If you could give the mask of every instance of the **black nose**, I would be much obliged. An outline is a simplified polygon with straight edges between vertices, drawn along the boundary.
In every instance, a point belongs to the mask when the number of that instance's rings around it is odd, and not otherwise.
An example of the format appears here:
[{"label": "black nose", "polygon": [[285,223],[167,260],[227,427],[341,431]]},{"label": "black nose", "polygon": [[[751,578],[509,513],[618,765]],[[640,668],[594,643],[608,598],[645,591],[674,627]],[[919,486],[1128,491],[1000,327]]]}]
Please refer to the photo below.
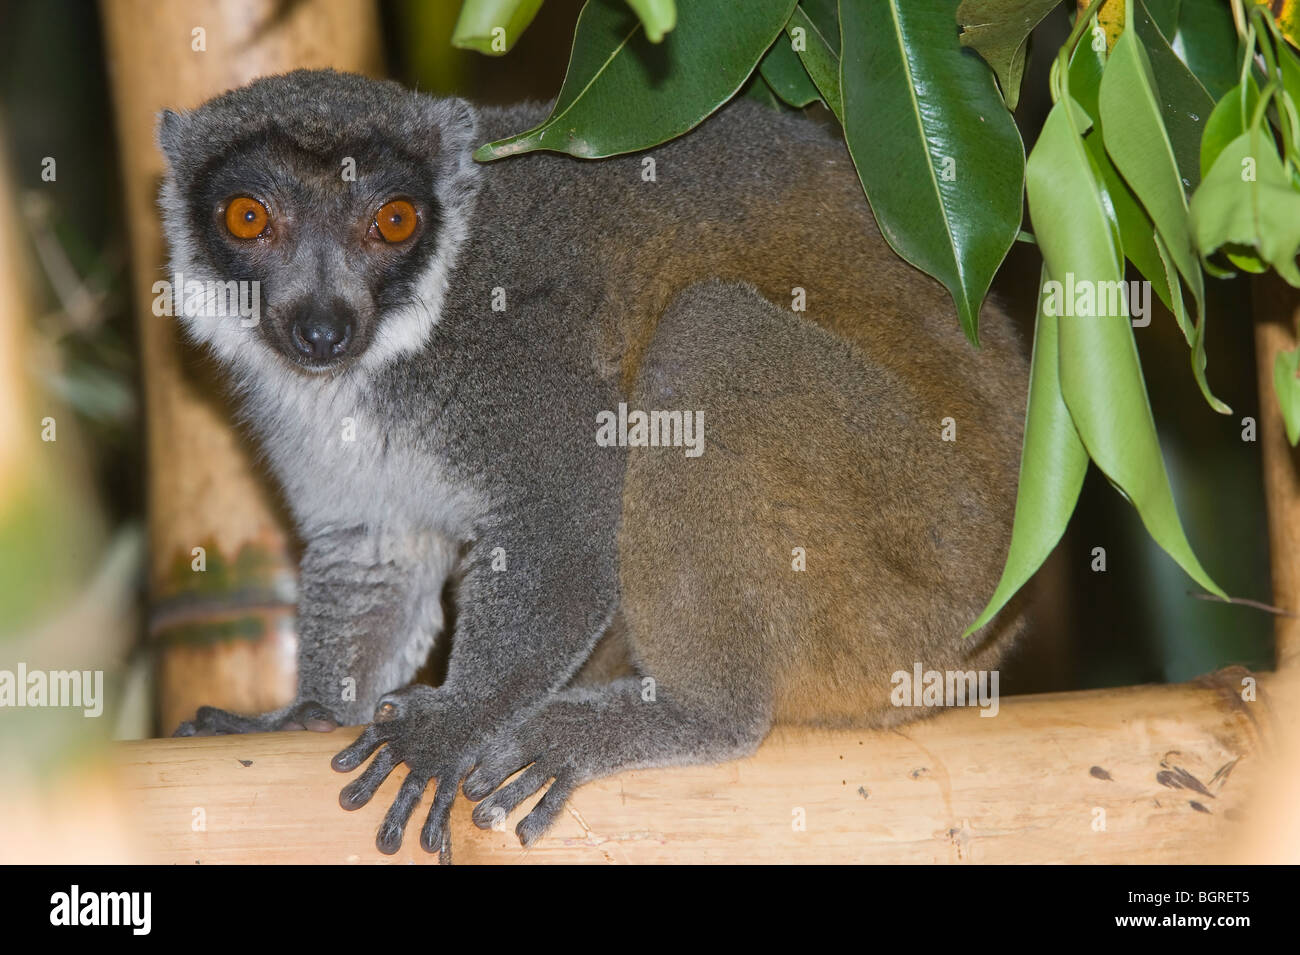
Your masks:
[{"label": "black nose", "polygon": [[331,303],[311,304],[305,307],[296,315],[292,325],[292,339],[295,348],[304,356],[317,361],[322,361],[338,357],[345,353],[352,337],[354,325],[350,311],[344,303],[336,301]]}]

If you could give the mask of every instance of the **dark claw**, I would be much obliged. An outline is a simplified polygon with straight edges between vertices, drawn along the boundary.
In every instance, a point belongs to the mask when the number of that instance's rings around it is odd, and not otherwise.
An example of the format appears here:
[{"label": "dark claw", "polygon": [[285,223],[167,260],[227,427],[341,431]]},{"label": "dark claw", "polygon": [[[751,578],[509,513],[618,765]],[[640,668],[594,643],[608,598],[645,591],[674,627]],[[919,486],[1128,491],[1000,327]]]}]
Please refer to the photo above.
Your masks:
[{"label": "dark claw", "polygon": [[523,847],[528,848],[535,844],[552,825],[562,810],[574,790],[573,777],[568,773],[560,773],[546,793],[533,809],[515,828]]},{"label": "dark claw", "polygon": [[403,833],[415,806],[419,801],[428,783],[428,779],[419,775],[413,769],[403,782],[398,794],[379,829],[376,842],[377,847],[386,854],[394,854],[400,847]]},{"label": "dark claw", "polygon": [[359,777],[341,789],[339,800],[343,809],[351,811],[367,804],[399,761],[391,747],[385,747]]},{"label": "dark claw", "polygon": [[450,810],[455,799],[459,783],[458,774],[444,772],[439,778],[437,789],[421,833],[421,846],[429,853],[440,851],[444,845],[448,843]]},{"label": "dark claw", "polygon": [[355,741],[333,757],[331,764],[336,771],[345,772],[351,772],[361,765],[381,743],[386,742],[386,738],[375,725],[371,724],[365,728]]},{"label": "dark claw", "polygon": [[376,848],[385,855],[392,855],[399,851],[402,842],[403,830],[402,825],[392,822],[386,821],[381,825],[376,838]]}]

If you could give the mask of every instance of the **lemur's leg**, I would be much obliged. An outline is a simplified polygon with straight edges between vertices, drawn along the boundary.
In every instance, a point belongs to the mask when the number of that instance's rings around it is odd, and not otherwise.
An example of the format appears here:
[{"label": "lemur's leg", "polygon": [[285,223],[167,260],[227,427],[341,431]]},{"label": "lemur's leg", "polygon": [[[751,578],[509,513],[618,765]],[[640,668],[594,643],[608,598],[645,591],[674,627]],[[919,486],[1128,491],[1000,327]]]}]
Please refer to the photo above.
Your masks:
[{"label": "lemur's leg", "polygon": [[382,693],[407,685],[424,662],[442,626],[441,589],[456,559],[454,544],[434,535],[394,537],[353,528],[320,535],[309,542],[300,566],[298,610],[298,690],[294,701],[282,708],[258,715],[239,715],[211,707],[201,707],[194,720],[182,724],[175,735],[203,735],[295,729],[329,730],[338,725],[351,725],[369,720]]},{"label": "lemur's leg", "polygon": [[[703,454],[688,456],[686,446],[632,448],[625,477],[619,544],[621,610],[631,655],[643,677],[615,681],[607,686],[566,688],[492,740],[463,788],[470,799],[483,799],[473,815],[478,826],[489,827],[549,783],[547,793],[515,829],[526,846],[538,838],[556,818],[575,786],[625,769],[719,761],[752,753],[771,727],[781,645],[798,639],[788,607],[802,603],[788,596],[778,578],[790,576],[788,550],[773,552],[770,529],[759,513],[769,506],[755,469],[762,469],[759,442],[787,442],[798,437],[797,425],[777,429],[774,440],[755,427],[755,414],[763,421],[763,381],[768,369],[745,357],[750,335],[766,335],[765,323],[791,321],[748,287],[709,283],[684,293],[661,321],[655,343],[648,349],[631,408],[704,413]],[[707,354],[720,329],[735,329],[735,348],[724,354]]]},{"label": "lemur's leg", "polygon": [[[482,799],[472,817],[481,828],[493,828],[530,796],[550,784],[545,795],[515,827],[522,844],[529,847],[554,823],[574,789],[583,783],[629,769],[717,762],[748,755],[756,749],[770,726],[767,702],[752,687],[717,686],[718,697],[683,702],[670,697],[671,687],[636,678],[625,678],[601,688],[567,688],[518,725],[500,734],[486,749],[477,767],[466,780],[464,790],[470,799]],[[509,782],[504,782],[520,768],[524,771]]]}]

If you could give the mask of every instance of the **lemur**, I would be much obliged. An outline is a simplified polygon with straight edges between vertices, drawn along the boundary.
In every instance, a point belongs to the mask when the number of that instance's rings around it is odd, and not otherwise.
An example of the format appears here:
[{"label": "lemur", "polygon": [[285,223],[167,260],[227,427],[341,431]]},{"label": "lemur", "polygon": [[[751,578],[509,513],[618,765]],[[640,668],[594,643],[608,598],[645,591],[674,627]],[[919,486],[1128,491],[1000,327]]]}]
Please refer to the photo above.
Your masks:
[{"label": "lemur", "polygon": [[[527,846],[546,831],[578,785],[625,769],[720,761],[752,753],[775,723],[884,727],[918,715],[891,703],[891,673],[925,667],[995,668],[1024,624],[1014,607],[969,639],[960,635],[992,594],[1010,538],[1029,365],[1011,320],[993,303],[982,308],[980,350],[966,343],[943,287],[899,259],[880,236],[843,143],[813,120],[736,100],[691,132],[652,150],[656,175],[643,177],[643,154],[590,162],[541,152],[478,165],[474,146],[537,124],[545,105],[487,108],[414,93],[397,84],[324,70],[265,77],[186,112],[163,112],[158,137],[168,165],[160,201],[174,269],[189,282],[259,282],[261,313],[256,324],[187,309],[179,317],[186,336],[215,354],[283,492],[304,547],[299,580],[297,699],[274,712],[248,716],[203,707],[181,735],[369,724],[332,762],[343,773],[371,763],[341,791],[343,808],[361,807],[399,763],[410,769],[376,836],[380,851],[397,852],[409,817],[431,781],[437,784],[420,842],[431,853],[448,849],[448,811],[461,788],[485,827],[546,789],[515,830]],[[451,640],[445,679],[437,687],[411,682],[437,639]],[[456,578],[455,632],[444,635],[440,594]]]}]

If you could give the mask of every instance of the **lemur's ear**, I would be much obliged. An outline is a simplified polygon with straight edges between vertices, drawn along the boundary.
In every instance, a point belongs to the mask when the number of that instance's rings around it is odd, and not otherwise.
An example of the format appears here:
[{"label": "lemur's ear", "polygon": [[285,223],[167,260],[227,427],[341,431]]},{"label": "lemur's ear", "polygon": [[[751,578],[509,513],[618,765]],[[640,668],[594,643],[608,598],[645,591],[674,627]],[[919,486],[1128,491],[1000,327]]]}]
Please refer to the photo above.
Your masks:
[{"label": "lemur's ear", "polygon": [[185,121],[181,114],[169,109],[163,109],[158,115],[156,127],[156,139],[169,164],[174,168],[177,164],[182,153],[181,146]]},{"label": "lemur's ear", "polygon": [[458,98],[441,98],[437,99],[426,97],[422,106],[424,120],[428,125],[426,146],[439,153],[460,152],[473,148],[477,122],[477,116],[473,107],[468,101]]}]

